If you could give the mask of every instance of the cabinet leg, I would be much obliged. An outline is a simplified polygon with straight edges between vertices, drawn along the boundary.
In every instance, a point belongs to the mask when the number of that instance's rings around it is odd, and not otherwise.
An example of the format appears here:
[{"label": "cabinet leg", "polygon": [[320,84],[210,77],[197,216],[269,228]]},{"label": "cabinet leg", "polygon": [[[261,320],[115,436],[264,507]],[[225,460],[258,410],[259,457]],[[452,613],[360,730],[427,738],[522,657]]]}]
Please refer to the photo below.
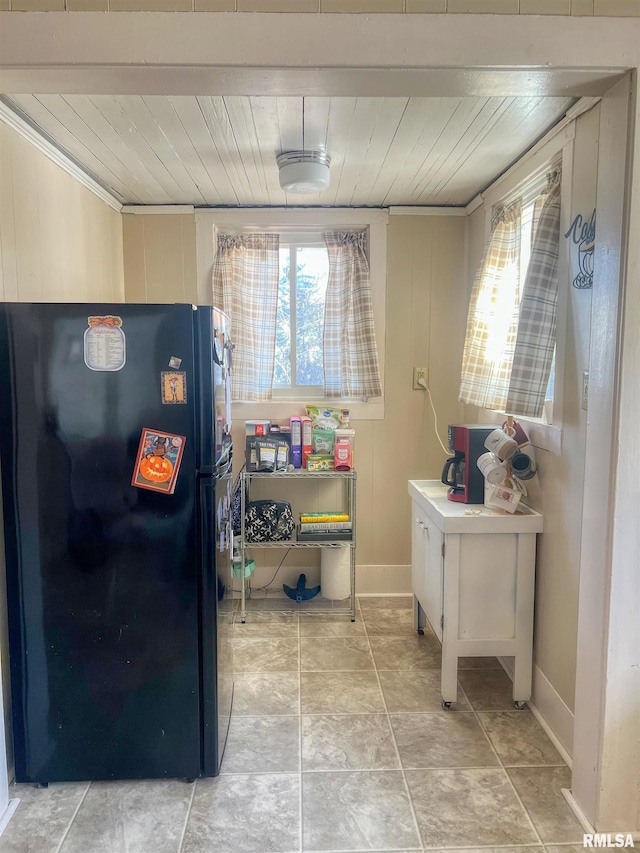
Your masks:
[{"label": "cabinet leg", "polygon": [[523,703],[531,698],[532,678],[532,659],[530,654],[522,655],[519,658],[516,653],[514,664],[513,697],[515,703]]},{"label": "cabinet leg", "polygon": [[413,628],[419,635],[423,635],[426,622],[426,616],[422,610],[415,594],[413,597]]},{"label": "cabinet leg", "polygon": [[457,670],[458,668],[457,655],[445,651],[447,646],[443,645],[442,658],[441,689],[443,703],[457,702]]}]

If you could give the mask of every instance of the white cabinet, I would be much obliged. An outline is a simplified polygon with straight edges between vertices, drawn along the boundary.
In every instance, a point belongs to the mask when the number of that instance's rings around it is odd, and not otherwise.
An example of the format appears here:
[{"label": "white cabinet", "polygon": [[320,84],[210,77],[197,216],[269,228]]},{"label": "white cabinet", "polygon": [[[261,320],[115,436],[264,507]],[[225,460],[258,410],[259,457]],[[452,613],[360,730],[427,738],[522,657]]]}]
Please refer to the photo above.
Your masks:
[{"label": "white cabinet", "polygon": [[412,530],[412,588],[414,596],[414,628],[421,631],[425,625],[425,616],[440,641],[442,641],[443,571],[443,534],[422,508],[414,501],[412,506],[414,520]]},{"label": "white cabinet", "polygon": [[514,656],[514,701],[519,705],[531,696],[533,621],[536,534],[542,531],[543,520],[541,515],[523,505],[518,514],[510,515],[479,506],[447,501],[445,487],[437,481],[409,481],[409,492],[412,498],[412,579],[414,599],[414,627],[419,630],[423,627],[425,616],[442,645],[442,694],[445,705],[457,699],[457,662],[459,656]]}]

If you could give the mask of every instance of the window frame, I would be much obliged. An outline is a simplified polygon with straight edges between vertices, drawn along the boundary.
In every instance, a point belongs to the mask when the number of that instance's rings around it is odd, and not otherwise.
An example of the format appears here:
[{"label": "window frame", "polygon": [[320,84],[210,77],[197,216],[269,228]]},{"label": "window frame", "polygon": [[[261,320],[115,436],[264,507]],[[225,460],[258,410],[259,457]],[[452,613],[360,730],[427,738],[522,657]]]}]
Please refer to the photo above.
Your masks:
[{"label": "window frame", "polygon": [[211,277],[218,231],[240,234],[254,232],[296,234],[300,236],[338,230],[367,230],[366,248],[369,264],[374,318],[380,374],[383,387],[383,396],[366,400],[340,399],[327,399],[314,395],[276,398],[268,402],[234,402],[234,417],[239,420],[255,418],[257,413],[276,422],[285,420],[308,403],[339,406],[343,403],[349,408],[351,420],[380,420],[384,418],[385,323],[388,209],[372,208],[208,208],[195,210],[196,228],[196,270],[198,286],[198,299],[200,304],[212,304]]},{"label": "window frame", "polygon": [[[566,242],[561,236],[570,228],[571,210],[571,192],[575,130],[575,121],[542,146],[531,156],[516,164],[482,194],[485,214],[485,243],[490,237],[492,215],[496,208],[512,201],[527,189],[542,183],[544,177],[555,164],[562,168],[561,184],[560,251],[558,263],[558,296],[556,334],[556,356],[554,386],[554,398],[550,422],[546,422],[545,418],[516,417],[525,426],[532,444],[560,456],[562,447],[564,384],[564,370],[567,339],[567,323],[569,275],[569,254]],[[503,423],[506,414],[490,409],[479,409],[478,422],[486,424]],[[545,414],[549,411],[545,403]]]}]

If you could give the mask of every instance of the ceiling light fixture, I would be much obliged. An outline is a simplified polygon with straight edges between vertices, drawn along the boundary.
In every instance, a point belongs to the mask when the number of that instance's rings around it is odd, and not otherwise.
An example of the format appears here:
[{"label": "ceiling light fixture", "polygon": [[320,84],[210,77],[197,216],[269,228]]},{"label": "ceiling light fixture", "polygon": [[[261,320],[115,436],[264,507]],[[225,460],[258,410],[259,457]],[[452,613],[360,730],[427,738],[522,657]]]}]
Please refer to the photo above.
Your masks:
[{"label": "ceiling light fixture", "polygon": [[287,192],[302,194],[316,193],[326,189],[329,185],[330,179],[330,156],[323,150],[305,150],[305,100],[303,96],[302,103],[302,150],[283,152],[277,156],[277,163],[279,171],[279,180],[281,188]]},{"label": "ceiling light fixture", "polygon": [[326,152],[301,150],[281,153],[277,158],[277,163],[279,171],[279,180],[281,188],[287,192],[302,194],[320,192],[329,186],[330,176],[330,157]]}]

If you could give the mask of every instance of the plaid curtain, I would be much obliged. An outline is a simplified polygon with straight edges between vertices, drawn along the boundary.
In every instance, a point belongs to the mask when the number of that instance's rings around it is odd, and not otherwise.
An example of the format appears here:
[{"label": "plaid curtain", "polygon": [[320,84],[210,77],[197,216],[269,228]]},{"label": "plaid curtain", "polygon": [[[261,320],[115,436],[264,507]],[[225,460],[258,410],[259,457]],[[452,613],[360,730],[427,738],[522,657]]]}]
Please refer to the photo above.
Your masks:
[{"label": "plaid curtain", "polygon": [[550,178],[550,185],[542,199],[543,203],[533,241],[531,256],[524,284],[517,338],[505,411],[522,416],[541,417],[555,348],[556,317],[558,290],[557,271],[560,237],[560,176],[557,171]]},{"label": "plaid curtain", "polygon": [[365,252],[365,232],[331,232],[324,235],[329,257],[329,273],[325,299],[323,348],[324,352],[324,392],[326,398],[355,397],[364,398],[382,396],[375,335],[368,262]]},{"label": "plaid curtain", "polygon": [[230,317],[234,340],[232,399],[248,401],[265,401],[271,399],[274,366],[279,273],[279,236],[275,234],[252,234],[241,236],[219,234],[217,248],[213,266],[213,304],[220,307]]},{"label": "plaid curtain", "polygon": [[522,202],[518,200],[497,212],[492,223],[493,229],[473,284],[468,316],[461,377],[459,400],[480,407],[505,411],[512,363],[517,334],[520,296],[519,262]]}]

